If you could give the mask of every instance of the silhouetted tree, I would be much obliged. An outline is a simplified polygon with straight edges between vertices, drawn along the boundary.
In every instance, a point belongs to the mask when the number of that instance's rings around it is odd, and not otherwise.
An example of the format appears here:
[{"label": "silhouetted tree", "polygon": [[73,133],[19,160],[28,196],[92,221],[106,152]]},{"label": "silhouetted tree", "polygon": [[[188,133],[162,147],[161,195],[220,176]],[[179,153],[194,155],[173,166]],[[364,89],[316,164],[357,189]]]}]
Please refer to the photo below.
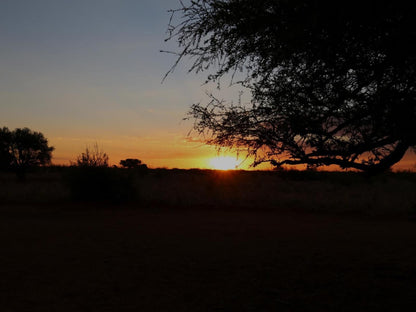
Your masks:
[{"label": "silhouetted tree", "polygon": [[12,154],[11,150],[12,144],[12,134],[10,130],[6,127],[2,127],[4,128],[0,128],[0,168],[1,170],[5,170],[10,169],[10,168],[12,164]]},{"label": "silhouetted tree", "polygon": [[92,149],[86,146],[86,150],[77,157],[76,162],[72,163],[71,164],[71,165],[81,167],[108,167],[108,162],[109,158],[108,155],[99,148],[97,143],[95,143]]},{"label": "silhouetted tree", "polygon": [[[196,131],[210,134],[209,144],[238,148],[247,148],[248,153],[255,156],[255,165],[266,161],[278,166],[285,164],[331,165],[374,172],[384,171],[400,160],[408,149],[416,144],[416,10],[410,1],[376,1],[238,0],[194,0],[172,12],[169,40],[177,40],[180,49],[177,60],[169,74],[183,57],[190,57],[193,61],[190,71],[198,72],[214,68],[207,81],[218,81],[227,74],[244,73],[244,78],[237,82],[251,91],[252,104],[227,105],[213,97],[208,105],[194,104],[189,114],[194,118]],[[179,21],[175,24],[175,14],[180,14]]]},{"label": "silhouetted tree", "polygon": [[134,168],[139,168],[142,162],[138,159],[129,159],[131,158],[123,160],[120,161],[120,165],[125,168],[133,169]]},{"label": "silhouetted tree", "polygon": [[0,130],[0,154],[1,168],[6,169],[4,168],[13,169],[19,171],[24,171],[28,168],[50,164],[52,156],[53,147],[48,146],[48,142],[42,133],[33,131],[27,128],[18,128],[12,131],[5,127]]}]

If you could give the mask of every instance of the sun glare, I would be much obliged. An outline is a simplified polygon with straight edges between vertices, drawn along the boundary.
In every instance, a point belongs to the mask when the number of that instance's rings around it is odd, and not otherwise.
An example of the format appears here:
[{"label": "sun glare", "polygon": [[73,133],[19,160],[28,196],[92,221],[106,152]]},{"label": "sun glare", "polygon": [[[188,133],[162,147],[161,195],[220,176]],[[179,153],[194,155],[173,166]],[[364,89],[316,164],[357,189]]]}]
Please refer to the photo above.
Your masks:
[{"label": "sun glare", "polygon": [[222,170],[232,170],[237,168],[240,163],[236,158],[229,156],[224,156],[220,157],[216,157],[211,159],[209,163],[210,165],[213,169]]}]

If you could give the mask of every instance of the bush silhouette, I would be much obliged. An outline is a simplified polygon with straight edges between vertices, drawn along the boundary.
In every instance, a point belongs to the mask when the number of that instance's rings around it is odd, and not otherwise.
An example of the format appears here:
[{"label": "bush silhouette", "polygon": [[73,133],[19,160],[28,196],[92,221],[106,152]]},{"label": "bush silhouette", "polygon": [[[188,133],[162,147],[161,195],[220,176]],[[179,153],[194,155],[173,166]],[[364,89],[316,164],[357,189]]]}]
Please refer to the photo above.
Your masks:
[{"label": "bush silhouette", "polygon": [[122,203],[131,200],[135,195],[132,176],[129,175],[116,168],[108,168],[108,155],[98,148],[96,143],[91,151],[88,147],[85,152],[78,156],[76,162],[71,163],[72,165],[69,169],[66,179],[68,185],[70,189],[72,199],[78,201],[99,202]]},{"label": "bush silhouette", "polygon": [[141,162],[141,160],[137,159],[133,159],[127,158],[129,159],[122,160],[121,159],[120,164],[122,167],[131,169],[134,168],[138,168],[140,166]]},{"label": "bush silhouette", "polygon": [[148,169],[147,165],[142,163],[142,161],[138,159],[134,159],[128,158],[129,159],[122,160],[121,159],[120,164],[123,168],[132,169],[137,169],[141,171],[145,171]]},{"label": "bush silhouette", "polygon": [[96,142],[91,150],[89,147],[86,147],[86,150],[78,156],[75,163],[72,163],[72,165],[80,167],[108,167],[108,163],[109,159],[108,155],[100,149],[99,148],[97,143]]}]

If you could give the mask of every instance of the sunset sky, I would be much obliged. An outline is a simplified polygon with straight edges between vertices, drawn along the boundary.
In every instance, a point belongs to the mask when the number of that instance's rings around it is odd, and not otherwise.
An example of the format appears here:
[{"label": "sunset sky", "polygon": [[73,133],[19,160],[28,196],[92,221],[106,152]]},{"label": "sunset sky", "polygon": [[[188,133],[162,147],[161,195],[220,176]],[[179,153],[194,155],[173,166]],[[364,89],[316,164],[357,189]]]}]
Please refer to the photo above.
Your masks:
[{"label": "sunset sky", "polygon": [[[192,103],[208,101],[204,91],[213,90],[214,86],[202,85],[205,75],[186,74],[187,65],[183,64],[162,83],[162,79],[176,58],[159,50],[175,50],[174,42],[164,43],[170,14],[167,10],[179,7],[179,0],[0,0],[0,125],[12,129],[23,127],[42,132],[54,147],[53,164],[67,164],[88,147],[96,143],[110,156],[110,161],[114,164],[125,158],[138,158],[152,167],[184,168],[210,167],[210,158],[216,155],[215,149],[186,136],[192,127],[192,121],[182,121]],[[402,168],[413,166],[416,161],[409,156],[398,165]],[[226,90],[228,96],[236,95],[239,90]]]}]

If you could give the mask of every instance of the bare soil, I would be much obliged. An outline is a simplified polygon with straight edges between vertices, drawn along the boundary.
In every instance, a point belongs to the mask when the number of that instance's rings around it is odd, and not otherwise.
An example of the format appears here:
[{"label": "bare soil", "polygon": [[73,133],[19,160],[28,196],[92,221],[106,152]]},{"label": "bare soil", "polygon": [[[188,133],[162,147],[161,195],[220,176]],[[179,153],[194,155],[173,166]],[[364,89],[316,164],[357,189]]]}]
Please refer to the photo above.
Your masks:
[{"label": "bare soil", "polygon": [[86,207],[52,207],[41,209],[28,206],[16,206],[0,208],[0,311],[259,311],[413,311],[416,306],[416,222],[406,217],[390,218],[386,217],[342,216],[264,211],[214,211],[191,209],[179,211],[157,208],[120,210],[116,208],[97,210]]}]

